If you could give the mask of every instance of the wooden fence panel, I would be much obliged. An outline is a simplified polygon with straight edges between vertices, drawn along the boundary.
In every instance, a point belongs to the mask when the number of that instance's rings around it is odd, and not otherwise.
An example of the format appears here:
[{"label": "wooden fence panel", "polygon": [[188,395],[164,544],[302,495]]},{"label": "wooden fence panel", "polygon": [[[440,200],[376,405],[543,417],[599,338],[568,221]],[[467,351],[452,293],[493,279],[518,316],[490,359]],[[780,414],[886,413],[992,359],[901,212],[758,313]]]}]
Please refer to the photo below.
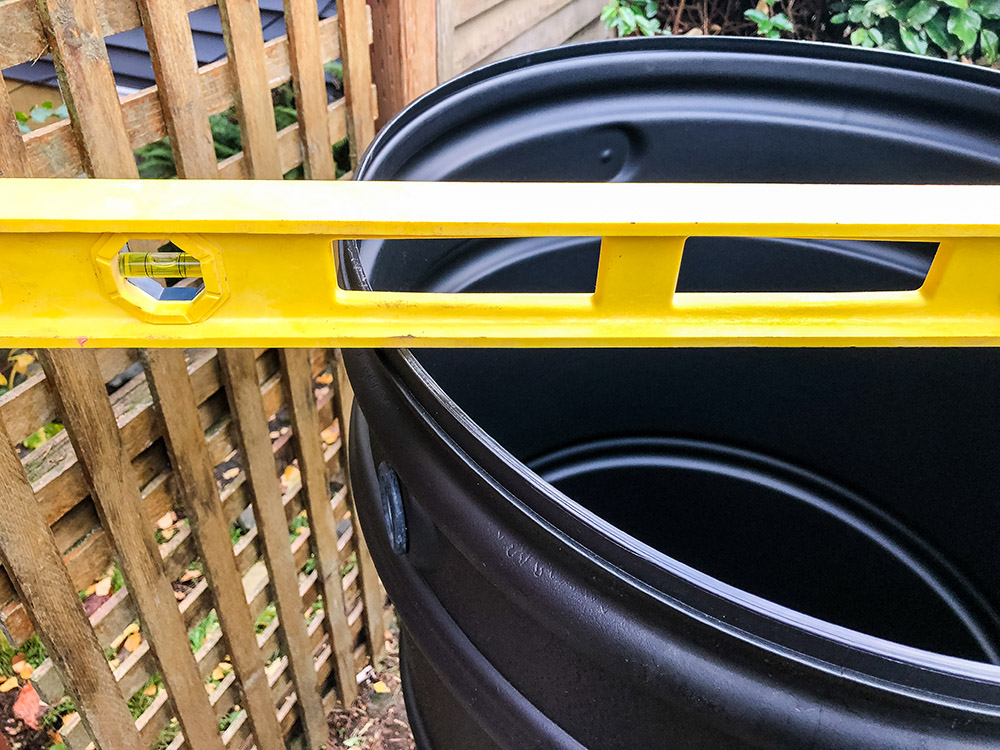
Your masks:
[{"label": "wooden fence panel", "polygon": [[[36,511],[37,519],[14,517],[36,543],[33,555],[58,560],[45,600],[23,596],[36,580],[24,562],[25,551],[0,518],[0,633],[18,647],[33,638],[36,622],[50,652],[30,679],[42,699],[55,706],[67,695],[77,703],[58,729],[69,750],[88,748],[92,737],[105,747],[289,746],[305,736],[311,746],[327,742],[322,706],[335,695],[351,700],[358,675],[382,649],[383,594],[353,517],[344,462],[337,363],[332,351],[239,353],[239,376],[226,369],[229,393],[238,391],[253,413],[231,410],[219,353],[207,348],[180,353],[127,350],[102,350],[82,365],[68,352],[22,354],[45,359],[46,373],[33,363],[0,394],[0,417],[9,434],[0,434],[0,473],[6,480],[20,459],[21,489],[4,499]],[[286,0],[289,35],[263,43],[256,9],[236,0],[221,8],[230,56],[199,68],[193,58],[187,12],[212,5],[212,0],[8,0],[0,3],[0,70],[52,53],[70,117],[21,134],[0,76],[0,176],[136,177],[135,150],[168,136],[179,177],[279,177],[300,165],[312,178],[334,178],[332,145],[351,134],[355,154],[372,138],[375,109],[368,55],[371,33],[364,1],[343,2],[337,16],[321,20],[306,0]],[[103,37],[142,26],[145,31],[158,86],[119,98]],[[217,162],[208,119],[236,106],[247,149]],[[299,121],[275,133],[270,97],[272,89],[293,83]],[[327,102],[323,63],[343,57],[346,97]],[[253,460],[245,447],[252,432]]]}]

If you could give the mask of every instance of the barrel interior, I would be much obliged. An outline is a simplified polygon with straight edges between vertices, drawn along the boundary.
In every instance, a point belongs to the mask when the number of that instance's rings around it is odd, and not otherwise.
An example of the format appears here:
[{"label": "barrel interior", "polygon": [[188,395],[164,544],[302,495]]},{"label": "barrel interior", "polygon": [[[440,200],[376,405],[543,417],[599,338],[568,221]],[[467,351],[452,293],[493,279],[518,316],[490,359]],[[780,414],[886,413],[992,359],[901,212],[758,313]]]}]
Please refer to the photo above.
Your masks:
[{"label": "barrel interior", "polygon": [[[1000,357],[995,351],[967,349],[736,349],[630,350],[416,350],[419,361],[455,402],[504,447],[584,508],[701,577],[859,632],[949,655],[997,663],[1000,646],[1000,581],[994,572],[1000,550],[995,501],[1000,489],[1000,390],[995,383]],[[930,76],[860,64],[835,73],[785,60],[777,85],[765,55],[721,55],[693,47],[686,56],[623,52],[589,56],[522,76],[515,70],[416,119],[422,137],[402,137],[368,161],[367,176],[382,179],[603,181],[996,182],[1000,176],[1000,146],[987,106],[998,92],[974,96]],[[686,245],[679,286],[682,291],[822,291],[913,289],[919,287],[936,249],[932,244],[702,238]],[[446,291],[592,291],[599,244],[595,238],[364,242],[359,252],[374,288]]]}]

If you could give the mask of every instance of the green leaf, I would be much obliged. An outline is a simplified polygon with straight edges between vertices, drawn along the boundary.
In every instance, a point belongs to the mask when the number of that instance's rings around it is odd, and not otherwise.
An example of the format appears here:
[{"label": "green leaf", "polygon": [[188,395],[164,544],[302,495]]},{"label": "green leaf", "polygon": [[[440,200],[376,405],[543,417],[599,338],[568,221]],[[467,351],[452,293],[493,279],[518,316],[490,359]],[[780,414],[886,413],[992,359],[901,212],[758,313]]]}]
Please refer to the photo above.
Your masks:
[{"label": "green leaf", "polygon": [[869,36],[873,43],[877,45],[882,45],[884,41],[883,33],[877,28],[872,28],[868,30]]},{"label": "green leaf", "polygon": [[859,4],[857,5],[852,5],[848,11],[848,18],[853,23],[860,23],[867,13],[864,5]]},{"label": "green leaf", "polygon": [[919,26],[926,23],[938,13],[940,7],[935,0],[919,0],[910,10],[907,15],[906,20],[907,25],[912,26]]},{"label": "green leaf", "polygon": [[850,36],[851,44],[855,46],[863,46],[869,37],[869,31],[863,28],[859,28],[852,32]]},{"label": "green leaf", "polygon": [[838,25],[843,24],[847,21],[847,13],[843,12],[832,16],[830,20],[832,24]]},{"label": "green leaf", "polygon": [[906,0],[905,2],[892,6],[889,11],[889,15],[891,16],[901,23],[904,23],[908,14],[912,7],[916,5],[919,0]]},{"label": "green leaf", "polygon": [[972,48],[976,43],[981,25],[981,16],[974,11],[954,9],[950,14],[947,25],[947,30],[961,40],[962,45],[958,53],[963,54]]},{"label": "green leaf", "polygon": [[755,22],[760,28],[770,24],[770,17],[766,14],[754,8],[753,9],[749,9],[744,12],[744,16]]},{"label": "green leaf", "polygon": [[18,122],[23,123],[27,122],[29,118],[27,114],[23,112],[19,111],[15,111],[15,117]]},{"label": "green leaf", "polygon": [[646,18],[653,19],[656,15],[658,11],[658,3],[654,0],[649,0],[646,4],[645,8]]},{"label": "green leaf", "polygon": [[869,0],[864,7],[870,13],[880,18],[884,18],[889,15],[889,11],[893,5],[892,0]]},{"label": "green leaf", "polygon": [[37,123],[43,123],[52,115],[51,110],[40,106],[32,107],[30,114],[30,118]]},{"label": "green leaf", "polygon": [[776,15],[771,19],[772,25],[776,28],[789,32],[793,32],[794,28],[792,23],[785,14],[781,13]]},{"label": "green leaf", "polygon": [[1000,38],[996,32],[986,29],[981,31],[979,40],[982,54],[985,59],[986,64],[993,65],[1000,57]]},{"label": "green leaf", "polygon": [[940,0],[947,5],[954,8],[963,10],[968,9],[969,5],[968,0]]},{"label": "green leaf", "polygon": [[60,119],[64,119],[69,117],[67,105],[64,104],[54,110],[52,114]]},{"label": "green leaf", "polygon": [[993,20],[1000,19],[1000,0],[973,0],[970,5],[970,8],[985,18]]},{"label": "green leaf", "polygon": [[905,47],[914,54],[923,55],[927,54],[928,42],[924,32],[914,32],[900,25],[900,37]]},{"label": "green leaf", "polygon": [[925,31],[932,42],[949,56],[953,56],[957,53],[959,46],[958,41],[947,30],[947,20],[943,14],[939,14],[925,25]]}]

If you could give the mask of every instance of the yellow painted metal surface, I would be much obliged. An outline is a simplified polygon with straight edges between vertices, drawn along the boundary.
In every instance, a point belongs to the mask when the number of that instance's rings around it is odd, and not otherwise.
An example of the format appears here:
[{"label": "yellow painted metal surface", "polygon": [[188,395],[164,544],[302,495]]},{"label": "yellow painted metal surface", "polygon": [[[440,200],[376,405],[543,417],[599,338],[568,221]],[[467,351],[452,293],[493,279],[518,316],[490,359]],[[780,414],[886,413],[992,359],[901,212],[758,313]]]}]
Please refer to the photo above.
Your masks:
[{"label": "yellow painted metal surface", "polygon": [[[936,186],[414,183],[347,182],[1,180],[0,193],[0,346],[535,346],[1000,346],[1000,186]],[[444,294],[347,291],[337,287],[335,244],[339,238],[465,237],[529,237],[534,236],[598,236],[604,238],[594,294]],[[811,293],[674,293],[686,237],[729,236],[932,241],[941,244],[924,285],[915,291]],[[166,239],[196,259],[205,287],[193,300],[156,300],[129,281],[137,259],[119,259],[126,240]]]}]

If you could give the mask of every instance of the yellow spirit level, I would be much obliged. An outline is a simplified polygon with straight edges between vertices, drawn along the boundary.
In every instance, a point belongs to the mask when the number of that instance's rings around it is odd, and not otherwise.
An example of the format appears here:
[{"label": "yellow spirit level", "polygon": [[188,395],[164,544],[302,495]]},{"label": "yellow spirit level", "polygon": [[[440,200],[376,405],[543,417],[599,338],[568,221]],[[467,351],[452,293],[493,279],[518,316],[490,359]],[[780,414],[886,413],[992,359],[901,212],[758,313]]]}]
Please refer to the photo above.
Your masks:
[{"label": "yellow spirit level", "polygon": [[[0,180],[0,345],[9,347],[256,346],[427,347],[820,346],[1000,346],[1000,186],[755,185],[751,184],[555,184],[348,182],[23,180]],[[603,237],[595,292],[588,294],[455,294],[358,291],[338,288],[335,246],[337,239],[592,236]],[[811,293],[674,293],[686,237],[727,236],[930,241],[940,244],[925,283],[914,291]],[[165,287],[156,278],[200,277],[197,286]]]}]

